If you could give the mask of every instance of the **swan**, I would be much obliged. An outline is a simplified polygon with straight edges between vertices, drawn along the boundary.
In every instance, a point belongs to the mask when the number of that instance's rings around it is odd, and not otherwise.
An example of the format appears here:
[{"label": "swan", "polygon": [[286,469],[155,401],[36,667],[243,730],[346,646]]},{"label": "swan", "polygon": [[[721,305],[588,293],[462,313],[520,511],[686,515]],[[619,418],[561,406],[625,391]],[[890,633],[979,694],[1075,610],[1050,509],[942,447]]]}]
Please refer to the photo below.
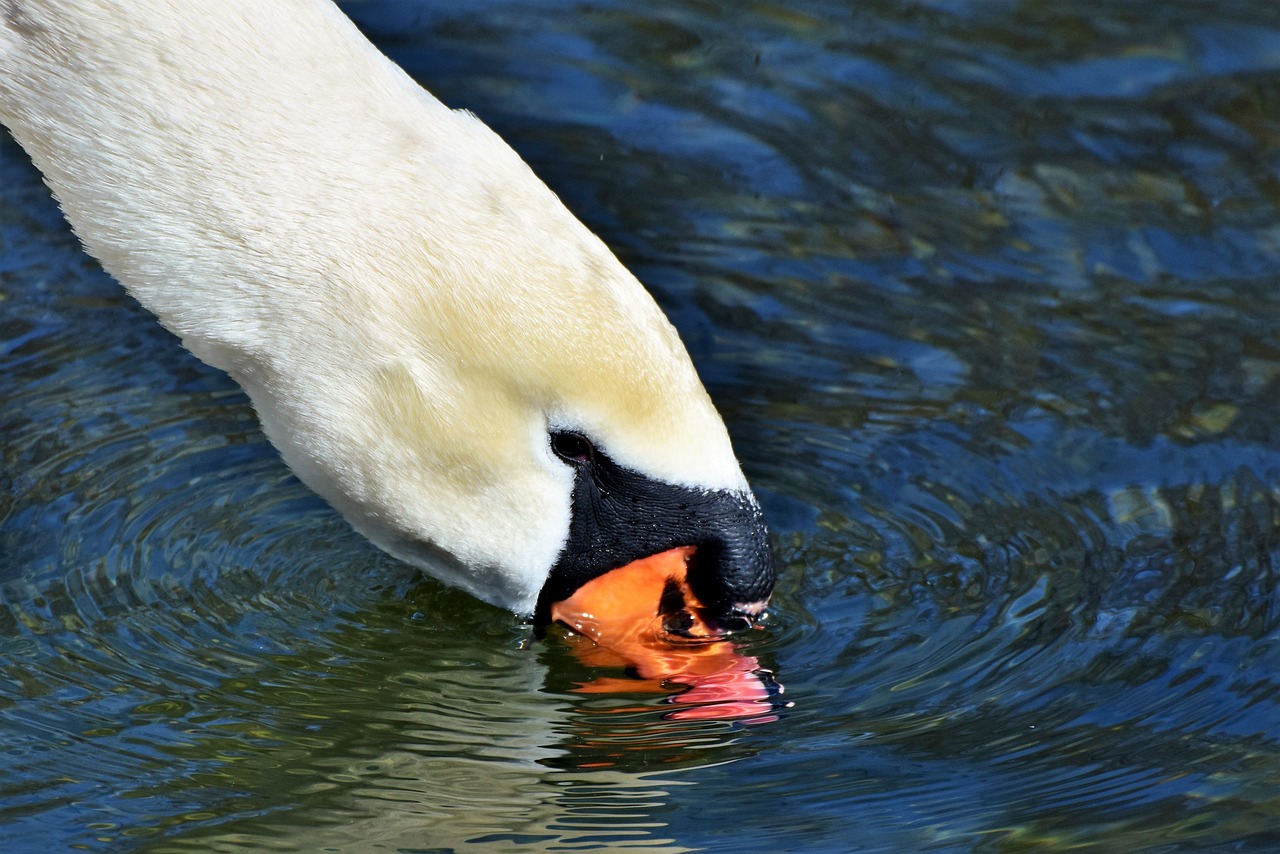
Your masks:
[{"label": "swan", "polygon": [[330,0],[0,0],[0,120],[38,166],[85,249],[198,358],[230,375],[250,397],[265,433],[294,472],[378,547],[496,606],[545,618],[551,604],[616,568],[667,550],[694,546],[688,584],[725,627],[761,613],[774,583],[767,531],[723,425],[674,329],[642,286],[506,144],[473,115],[445,107],[369,43]]}]

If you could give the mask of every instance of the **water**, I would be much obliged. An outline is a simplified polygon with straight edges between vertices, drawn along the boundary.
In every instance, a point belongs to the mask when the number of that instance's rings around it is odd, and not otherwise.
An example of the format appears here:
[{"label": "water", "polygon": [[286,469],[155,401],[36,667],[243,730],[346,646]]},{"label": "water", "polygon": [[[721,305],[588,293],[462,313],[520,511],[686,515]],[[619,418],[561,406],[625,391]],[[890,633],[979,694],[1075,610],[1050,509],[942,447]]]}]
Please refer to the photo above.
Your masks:
[{"label": "water", "polygon": [[21,151],[0,141],[0,846],[5,851],[625,850],[668,851],[1272,850],[1280,846],[1280,126],[1280,23],[1271,0],[1151,4],[967,2],[582,4],[493,2],[456,9],[403,2],[356,2],[347,7],[379,45],[450,104],[471,109],[496,128],[651,287],[681,329],[766,507],[784,567],[769,628],[746,649],[776,671],[794,705],[768,724],[671,720],[658,695],[574,693],[592,675],[560,638],[537,643],[515,618],[439,587],[373,550],[291,477],[259,434],[247,402],[226,379],[196,362],[80,253]]}]

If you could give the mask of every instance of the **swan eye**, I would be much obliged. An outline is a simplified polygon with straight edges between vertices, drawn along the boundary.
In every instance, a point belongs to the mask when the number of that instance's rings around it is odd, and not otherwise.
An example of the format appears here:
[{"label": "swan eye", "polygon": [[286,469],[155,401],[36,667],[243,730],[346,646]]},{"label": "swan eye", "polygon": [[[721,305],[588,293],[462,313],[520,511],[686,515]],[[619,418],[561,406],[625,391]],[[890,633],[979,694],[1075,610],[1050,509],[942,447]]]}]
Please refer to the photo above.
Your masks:
[{"label": "swan eye", "polygon": [[595,455],[595,450],[591,442],[580,434],[569,432],[554,432],[550,436],[551,447],[556,456],[567,463],[578,465],[591,462]]}]

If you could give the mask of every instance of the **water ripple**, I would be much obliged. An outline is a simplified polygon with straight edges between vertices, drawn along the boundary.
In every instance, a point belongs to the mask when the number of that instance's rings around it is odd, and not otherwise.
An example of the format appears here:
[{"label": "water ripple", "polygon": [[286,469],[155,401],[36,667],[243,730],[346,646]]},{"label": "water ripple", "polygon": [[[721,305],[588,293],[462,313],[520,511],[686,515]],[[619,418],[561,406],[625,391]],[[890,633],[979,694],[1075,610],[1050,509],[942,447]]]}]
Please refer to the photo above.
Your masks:
[{"label": "water ripple", "polygon": [[432,8],[391,1],[350,4],[360,23],[417,77],[497,127],[648,283],[676,322],[722,411],[776,533],[783,574],[768,627],[743,649],[779,673],[795,705],[767,724],[671,720],[661,694],[575,694],[592,676],[565,646],[377,555],[283,470],[236,389],[192,360],[78,251],[36,175],[10,142],[0,142],[0,710],[6,772],[0,775],[0,842],[7,850],[214,851],[493,847],[515,850],[1032,850],[1078,846],[1132,850],[1279,846],[1279,544],[1280,302],[1275,294],[1277,82],[1273,4],[1070,5],[754,3],[728,13],[715,5],[598,3],[567,16],[555,0]]}]

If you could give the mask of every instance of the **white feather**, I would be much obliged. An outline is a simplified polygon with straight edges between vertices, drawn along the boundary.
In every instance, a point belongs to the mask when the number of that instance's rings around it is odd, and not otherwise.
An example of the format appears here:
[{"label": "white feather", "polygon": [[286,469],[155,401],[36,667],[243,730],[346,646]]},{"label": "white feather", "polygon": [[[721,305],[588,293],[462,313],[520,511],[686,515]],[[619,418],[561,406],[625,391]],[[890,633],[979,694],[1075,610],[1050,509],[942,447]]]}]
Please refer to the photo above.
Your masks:
[{"label": "white feather", "polygon": [[668,482],[710,489],[747,490],[723,427],[672,327],[643,288],[501,140],[472,115],[447,109],[376,50],[328,0],[0,0],[0,118],[40,167],[86,249],[198,357],[228,372],[249,393],[270,438],[296,473],[381,547],[486,600],[519,611],[529,611],[568,534],[571,473],[548,451],[548,426],[568,426],[591,435],[618,462]]}]

